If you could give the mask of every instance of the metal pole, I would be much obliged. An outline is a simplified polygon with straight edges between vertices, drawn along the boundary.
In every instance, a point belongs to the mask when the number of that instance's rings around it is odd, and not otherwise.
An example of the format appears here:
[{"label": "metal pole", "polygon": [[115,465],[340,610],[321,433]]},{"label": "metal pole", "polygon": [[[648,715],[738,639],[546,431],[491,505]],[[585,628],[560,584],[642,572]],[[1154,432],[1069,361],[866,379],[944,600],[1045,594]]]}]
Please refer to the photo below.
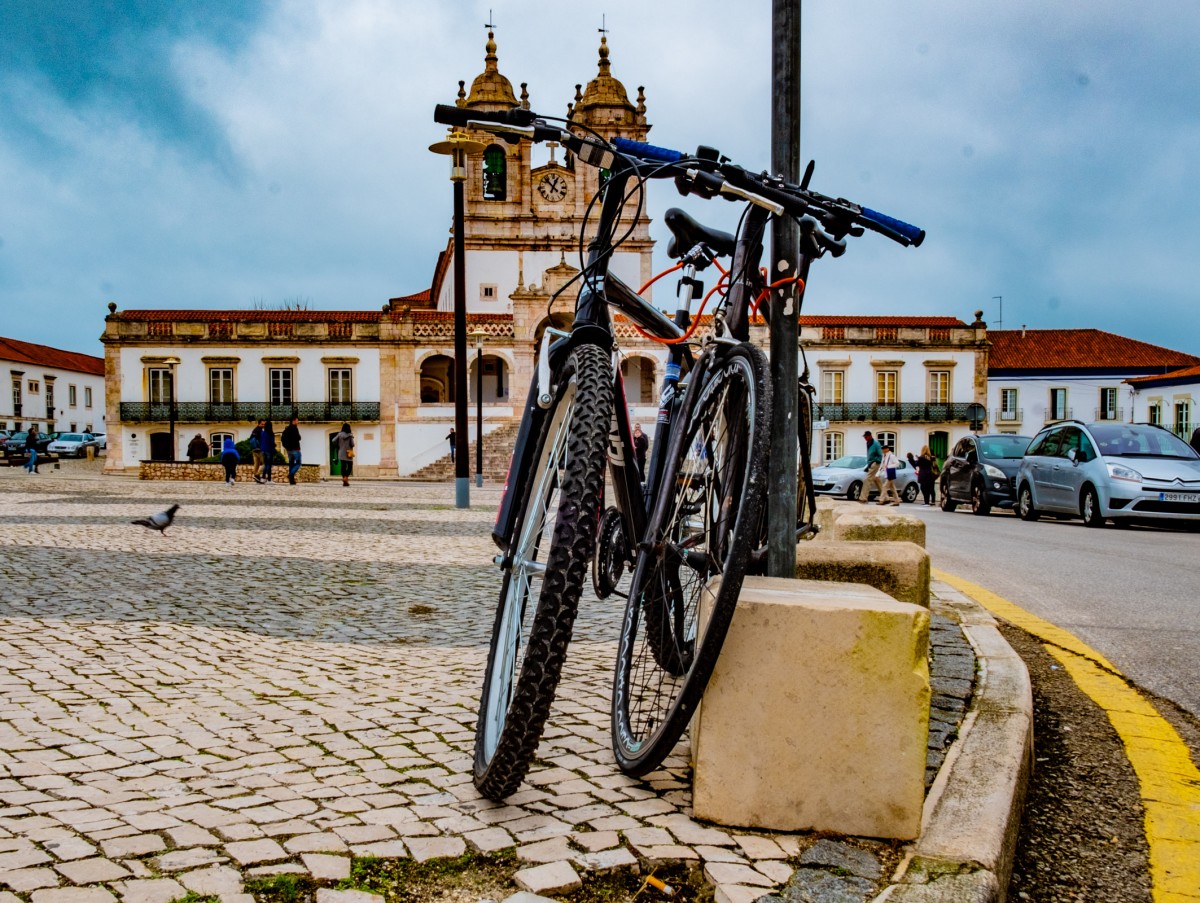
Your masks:
[{"label": "metal pole", "polygon": [[176,409],[175,408],[175,366],[171,365],[169,372],[170,376],[169,393],[169,428],[171,448],[170,463],[176,463],[177,457],[177,450],[175,432]]},{"label": "metal pole", "polygon": [[[468,435],[467,399],[468,378],[467,373],[465,257],[465,239],[464,185],[462,180],[455,179],[453,183],[454,223],[454,315],[455,349],[454,383],[455,397],[455,431],[457,444],[463,445]],[[469,456],[457,453],[455,460],[456,470],[456,508],[469,508]]]},{"label": "metal pole", "polygon": [[477,342],[477,369],[476,392],[477,399],[476,466],[476,486],[481,488],[483,484],[483,411],[482,392],[483,382],[482,359],[482,340]]},{"label": "metal pole", "polygon": [[[794,282],[772,291],[770,301],[770,348],[774,405],[768,485],[768,543],[767,572],[769,576],[795,578],[796,561],[795,541],[798,455],[798,356],[799,340],[798,295]],[[772,105],[772,172],[795,184],[800,179],[800,122],[801,0],[772,0],[772,71],[774,86]],[[799,228],[790,218],[777,217],[772,221],[770,271],[771,282],[797,275],[799,266]]]}]

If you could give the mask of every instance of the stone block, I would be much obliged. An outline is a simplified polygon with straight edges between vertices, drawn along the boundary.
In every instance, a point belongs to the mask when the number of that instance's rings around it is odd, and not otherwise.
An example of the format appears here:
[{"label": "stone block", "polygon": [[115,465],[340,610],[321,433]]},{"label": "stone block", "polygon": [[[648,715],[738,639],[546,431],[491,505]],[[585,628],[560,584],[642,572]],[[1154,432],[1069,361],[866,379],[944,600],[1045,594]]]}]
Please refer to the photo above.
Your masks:
[{"label": "stone block", "polygon": [[795,576],[800,579],[866,584],[880,590],[895,599],[928,608],[930,592],[930,561],[928,553],[919,545],[907,541],[892,542],[846,541],[826,543],[804,542],[797,544]]},{"label": "stone block", "polygon": [[929,613],[919,606],[896,601],[873,587],[844,583],[747,577],[728,635],[693,726],[695,817],[722,824],[781,831],[816,831],[911,840],[920,832],[930,697],[927,657]]},{"label": "stone block", "polygon": [[582,887],[582,882],[569,862],[561,861],[516,871],[513,877],[518,887],[535,894],[549,894],[573,891]]},{"label": "stone block", "polygon": [[919,518],[904,513],[894,506],[879,506],[868,504],[851,503],[837,511],[830,537],[837,541],[857,541],[880,542],[898,541],[911,542],[923,548],[925,544],[925,522]]}]

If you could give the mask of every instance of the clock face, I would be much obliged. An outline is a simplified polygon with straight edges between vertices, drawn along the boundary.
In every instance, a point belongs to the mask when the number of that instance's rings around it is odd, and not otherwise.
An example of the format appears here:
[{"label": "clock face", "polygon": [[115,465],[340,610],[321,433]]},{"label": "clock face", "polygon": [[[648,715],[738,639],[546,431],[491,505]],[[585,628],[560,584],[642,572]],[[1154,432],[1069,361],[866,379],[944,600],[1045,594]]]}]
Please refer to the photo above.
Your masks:
[{"label": "clock face", "polygon": [[549,201],[561,201],[567,196],[568,186],[566,179],[562,175],[555,173],[549,173],[542,176],[538,183],[537,188],[542,197]]}]

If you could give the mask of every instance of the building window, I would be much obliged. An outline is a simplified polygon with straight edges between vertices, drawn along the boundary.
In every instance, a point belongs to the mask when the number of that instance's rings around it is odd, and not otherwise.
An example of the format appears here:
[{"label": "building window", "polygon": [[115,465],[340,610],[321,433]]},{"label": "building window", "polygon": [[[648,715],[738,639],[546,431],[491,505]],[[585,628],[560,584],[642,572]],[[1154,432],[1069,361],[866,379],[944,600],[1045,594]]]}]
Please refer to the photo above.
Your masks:
[{"label": "building window", "polygon": [[1017,413],[1018,407],[1018,390],[1014,388],[1001,389],[1000,395],[1001,403],[1001,407],[1000,420],[1019,420]]},{"label": "building window", "polygon": [[77,387],[73,384],[68,384],[68,407],[77,407]]},{"label": "building window", "polygon": [[1148,419],[1150,424],[1159,426],[1163,425],[1162,414],[1162,403],[1156,402],[1149,405],[1148,412]]},{"label": "building window", "polygon": [[497,286],[494,284],[480,284],[480,300],[486,302],[491,302],[497,300],[498,294]]},{"label": "building window", "polygon": [[269,368],[270,402],[272,406],[289,405],[293,403],[293,372],[291,368]]},{"label": "building window", "polygon": [[1175,401],[1175,432],[1179,435],[1183,436],[1189,433],[1191,428],[1190,413],[1190,403],[1185,400]]},{"label": "building window", "polygon": [[843,456],[844,452],[844,434],[840,432],[825,432],[825,462],[831,462]]},{"label": "building window", "polygon": [[483,161],[483,197],[487,200],[503,201],[507,199],[507,163],[505,150],[497,145],[493,145],[484,150]]},{"label": "building window", "polygon": [[40,394],[40,381],[36,380],[28,380],[28,393],[31,395],[35,395]]},{"label": "building window", "polygon": [[22,381],[15,377],[12,381],[12,394],[13,398],[14,414],[19,416],[21,412],[22,402]]},{"label": "building window", "polygon": [[1099,390],[1100,394],[1100,403],[1097,420],[1116,420],[1120,419],[1119,410],[1117,406],[1117,389],[1114,387],[1104,387]]},{"label": "building window", "polygon": [[896,405],[898,398],[898,371],[892,370],[879,370],[876,375],[877,393],[877,403],[883,405]]},{"label": "building window", "polygon": [[889,431],[881,431],[876,434],[876,438],[881,447],[890,446],[896,451],[896,433]]},{"label": "building window", "polygon": [[948,404],[950,400],[950,371],[934,370],[929,372],[929,404]]},{"label": "building window", "polygon": [[209,403],[214,404],[232,404],[234,400],[233,387],[233,370],[229,368],[209,368]]},{"label": "building window", "polygon": [[54,383],[50,381],[47,381],[46,388],[46,404],[47,416],[52,416],[55,406],[54,387]]},{"label": "building window", "polygon": [[85,408],[91,408],[93,403],[92,396],[92,387],[84,387],[84,404]]},{"label": "building window", "polygon": [[821,403],[840,405],[844,403],[844,371],[822,371],[821,382]]},{"label": "building window", "polygon": [[149,402],[156,404],[166,404],[171,402],[171,371],[167,368],[151,368],[148,373],[149,387]]},{"label": "building window", "polygon": [[233,433],[223,432],[215,432],[210,435],[210,454],[213,456],[221,456],[224,442],[226,438],[236,441]]},{"label": "building window", "polygon": [[1054,421],[1067,419],[1069,415],[1067,405],[1067,388],[1054,388],[1050,390],[1049,420]]},{"label": "building window", "polygon": [[352,385],[351,380],[352,371],[348,368],[333,368],[328,371],[328,401],[333,404],[349,404],[352,399],[351,389]]}]

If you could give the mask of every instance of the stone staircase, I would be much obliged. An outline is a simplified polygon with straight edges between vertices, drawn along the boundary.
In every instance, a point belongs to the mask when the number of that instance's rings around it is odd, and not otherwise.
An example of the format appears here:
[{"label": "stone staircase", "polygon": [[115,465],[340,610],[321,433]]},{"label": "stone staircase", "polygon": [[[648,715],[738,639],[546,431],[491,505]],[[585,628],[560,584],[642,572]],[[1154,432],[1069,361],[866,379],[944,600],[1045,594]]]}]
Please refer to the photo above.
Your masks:
[{"label": "stone staircase", "polygon": [[[513,420],[490,432],[485,432],[483,439],[483,471],[485,485],[499,486],[504,484],[520,424],[520,420]],[[405,478],[414,481],[449,481],[455,478],[455,465],[447,455],[421,468]],[[475,474],[475,449],[473,444],[456,448],[457,455],[466,455],[469,463],[469,473],[473,481]]]}]

